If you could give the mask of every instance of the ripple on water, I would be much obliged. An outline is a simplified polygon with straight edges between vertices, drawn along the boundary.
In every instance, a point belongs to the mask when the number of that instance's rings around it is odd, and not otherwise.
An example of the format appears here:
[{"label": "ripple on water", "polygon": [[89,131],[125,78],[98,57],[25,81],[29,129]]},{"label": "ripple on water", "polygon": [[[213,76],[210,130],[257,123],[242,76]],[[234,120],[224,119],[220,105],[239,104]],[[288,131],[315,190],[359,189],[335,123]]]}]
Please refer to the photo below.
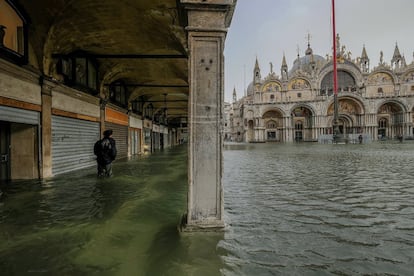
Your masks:
[{"label": "ripple on water", "polygon": [[228,253],[223,259],[228,268],[224,274],[229,275],[240,275],[307,274],[389,274],[410,275],[413,266],[414,238],[414,190],[412,186],[414,172],[408,164],[414,164],[414,144],[398,145],[380,145],[375,143],[361,147],[349,145],[337,148],[333,145],[301,144],[268,144],[250,145],[247,150],[224,151],[225,168],[223,178],[225,193],[225,210],[229,228],[221,245]]}]

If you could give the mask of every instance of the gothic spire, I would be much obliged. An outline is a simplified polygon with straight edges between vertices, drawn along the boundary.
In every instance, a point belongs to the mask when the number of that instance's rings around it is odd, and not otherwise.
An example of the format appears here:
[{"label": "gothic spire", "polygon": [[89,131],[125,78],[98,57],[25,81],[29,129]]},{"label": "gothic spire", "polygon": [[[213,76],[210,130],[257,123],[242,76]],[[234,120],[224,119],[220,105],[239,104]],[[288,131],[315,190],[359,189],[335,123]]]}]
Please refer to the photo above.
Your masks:
[{"label": "gothic spire", "polygon": [[256,55],[256,58],[254,70],[254,81],[255,85],[256,83],[260,83],[261,77],[260,69],[257,57]]},{"label": "gothic spire", "polygon": [[282,67],[287,67],[287,61],[286,63],[285,53],[283,54],[282,63]]},{"label": "gothic spire", "polygon": [[361,56],[361,59],[368,59],[368,56],[366,50],[365,45],[364,43],[363,48]]},{"label": "gothic spire", "polygon": [[401,64],[399,63],[402,61],[402,57],[399,50],[398,45],[397,43],[396,43],[393,56],[391,60],[391,66],[397,69],[399,68]]},{"label": "gothic spire", "polygon": [[402,64],[401,64],[403,68],[407,66],[406,60],[404,55],[403,53],[402,60]]},{"label": "gothic spire", "polygon": [[285,56],[285,52],[283,55],[283,56],[281,68],[281,74],[282,80],[285,80],[285,82],[288,78],[288,67]]},{"label": "gothic spire", "polygon": [[256,69],[260,70],[260,69],[259,65],[258,60],[256,55],[255,68],[253,69],[257,70]]},{"label": "gothic spire", "polygon": [[396,43],[393,56],[392,61],[395,61],[402,58],[402,57],[399,50],[398,45],[397,43]]},{"label": "gothic spire", "polygon": [[313,51],[311,47],[310,46],[310,40],[311,36],[309,33],[307,36],[308,43],[307,44],[308,47],[306,51],[305,50],[305,55],[312,55],[313,53]]},{"label": "gothic spire", "polygon": [[369,64],[370,60],[369,59],[366,50],[365,45],[364,43],[360,60],[359,62],[360,68],[364,74],[369,72]]}]

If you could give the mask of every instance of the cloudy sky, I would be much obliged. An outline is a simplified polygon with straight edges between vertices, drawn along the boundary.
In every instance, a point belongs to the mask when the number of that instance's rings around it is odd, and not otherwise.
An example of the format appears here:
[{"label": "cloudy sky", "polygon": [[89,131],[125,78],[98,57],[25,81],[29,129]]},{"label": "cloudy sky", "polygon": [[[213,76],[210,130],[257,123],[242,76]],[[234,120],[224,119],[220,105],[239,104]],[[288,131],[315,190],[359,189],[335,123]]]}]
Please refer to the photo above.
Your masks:
[{"label": "cloudy sky", "polygon": [[[225,50],[225,100],[231,102],[233,89],[235,86],[238,98],[242,97],[246,88],[253,78],[254,63],[257,56],[263,78],[270,72],[270,62],[272,62],[274,71],[279,75],[282,58],[284,52],[290,70],[299,48],[299,52],[302,57],[307,47],[307,34],[311,35],[311,46],[315,54],[325,57],[327,53],[331,53],[332,39],[331,0],[238,0],[232,22],[227,35]],[[409,64],[413,61],[414,43],[414,0],[335,0],[336,18],[336,30],[341,38],[341,45],[346,45],[346,52],[351,51],[353,58],[360,57],[364,43],[371,63],[371,69],[378,64],[381,49],[388,64],[392,57],[396,43]]]}]

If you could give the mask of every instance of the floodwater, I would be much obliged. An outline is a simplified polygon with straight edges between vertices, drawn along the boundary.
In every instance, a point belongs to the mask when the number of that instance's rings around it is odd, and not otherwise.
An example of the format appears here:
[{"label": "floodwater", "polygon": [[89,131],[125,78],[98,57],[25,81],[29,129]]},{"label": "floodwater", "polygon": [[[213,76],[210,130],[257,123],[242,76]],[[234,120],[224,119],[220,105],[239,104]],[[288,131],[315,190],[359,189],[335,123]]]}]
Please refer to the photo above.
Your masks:
[{"label": "floodwater", "polygon": [[413,275],[414,271],[414,143],[394,143],[381,143],[336,145],[306,144],[268,144],[231,146],[225,153],[225,176],[226,220],[230,228],[219,245],[228,252],[222,259],[230,268],[224,270],[224,274],[233,275]]},{"label": "floodwater", "polygon": [[1,188],[4,192],[0,199],[0,275],[412,275],[414,268],[414,143],[381,143],[342,145],[298,144],[238,144],[225,146],[223,180],[225,196],[225,219],[227,226],[223,233],[207,233],[179,234],[177,226],[186,208],[187,178],[187,152],[184,146],[124,161],[114,163],[114,178],[96,179],[94,167],[42,181],[27,181],[15,182]]}]

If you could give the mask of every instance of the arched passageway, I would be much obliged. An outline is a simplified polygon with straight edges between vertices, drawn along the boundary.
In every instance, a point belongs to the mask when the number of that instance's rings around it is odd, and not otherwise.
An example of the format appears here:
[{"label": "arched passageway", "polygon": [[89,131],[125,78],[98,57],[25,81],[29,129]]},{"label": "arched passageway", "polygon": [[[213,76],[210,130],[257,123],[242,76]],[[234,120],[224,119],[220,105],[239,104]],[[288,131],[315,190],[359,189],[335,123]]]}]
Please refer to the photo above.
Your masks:
[{"label": "arched passageway", "polygon": [[[357,134],[362,132],[364,125],[363,117],[364,111],[363,107],[360,102],[355,99],[351,98],[343,97],[344,98],[339,98],[338,103],[338,116],[339,130],[341,135]],[[333,123],[334,105],[332,102],[328,109],[328,116],[331,123],[329,125],[329,133],[333,133],[332,125]]]},{"label": "arched passageway", "polygon": [[294,128],[294,141],[298,142],[301,141],[310,141],[314,140],[314,135],[313,131],[314,123],[314,115],[311,109],[304,105],[300,105],[295,107],[291,113],[292,125]]},{"label": "arched passageway", "polygon": [[[135,154],[153,152],[188,141],[190,145],[188,172],[189,195],[187,215],[185,221],[189,229],[223,227],[223,200],[221,179],[222,167],[222,144],[221,119],[223,115],[222,104],[224,89],[224,65],[223,52],[226,35],[236,4],[236,0],[196,1],[178,0],[107,1],[87,0],[61,1],[0,0],[1,43],[0,48],[0,125],[0,145],[6,143],[0,154],[7,160],[0,170],[2,180],[21,178],[45,178],[95,165],[95,161],[92,146],[107,128],[114,130],[120,158],[127,158]],[[17,169],[23,164],[30,164],[28,171],[23,174]],[[15,151],[13,147],[25,141],[21,151]],[[31,150],[30,156],[24,152],[26,148]]]},{"label": "arched passageway", "polygon": [[381,105],[378,110],[377,116],[378,124],[378,139],[391,139],[404,134],[405,132],[405,127],[406,127],[404,114],[405,114],[403,107],[399,102],[393,102],[389,101],[391,102],[386,102]]}]

